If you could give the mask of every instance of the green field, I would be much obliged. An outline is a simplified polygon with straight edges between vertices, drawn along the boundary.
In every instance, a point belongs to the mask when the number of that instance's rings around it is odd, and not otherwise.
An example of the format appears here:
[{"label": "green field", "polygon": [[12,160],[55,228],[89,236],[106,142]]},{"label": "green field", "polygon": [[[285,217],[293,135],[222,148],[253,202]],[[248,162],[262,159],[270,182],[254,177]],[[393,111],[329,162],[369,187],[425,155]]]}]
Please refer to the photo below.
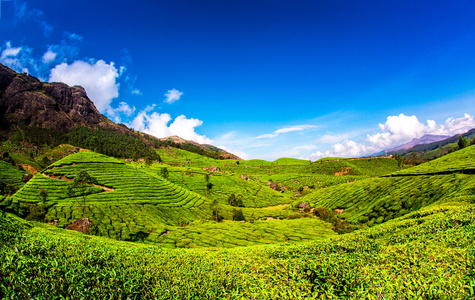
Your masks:
[{"label": "green field", "polygon": [[[472,171],[475,154],[475,145],[418,166],[400,168],[395,160],[389,158],[355,159],[332,158],[314,162],[285,158],[272,162],[256,161],[217,160],[175,148],[162,148],[158,152],[164,162],[131,162],[92,152],[79,152],[60,159],[44,169],[24,185],[18,181],[19,173],[9,165],[2,166],[6,171],[2,178],[18,184],[19,190],[0,204],[7,211],[32,215],[35,207],[45,208],[44,221],[59,220],[54,226],[36,222],[28,223],[8,213],[0,213],[0,251],[5,258],[0,265],[0,292],[12,299],[90,298],[113,299],[399,299],[467,299],[475,297],[475,254],[474,241],[475,176]],[[97,180],[96,184],[87,186],[85,197],[70,196],[68,189],[81,171],[85,171]],[[73,221],[85,217],[90,219],[95,236],[62,229]],[[333,219],[320,219],[312,212],[327,208]],[[346,224],[352,233],[339,234],[338,224]],[[230,206],[230,198],[242,200],[242,207]],[[41,189],[47,192],[47,199],[42,199]],[[299,209],[295,206],[304,203],[309,207]],[[50,153],[60,153],[61,149],[52,149]],[[236,219],[237,212],[243,213]]]},{"label": "green field", "polygon": [[475,217],[473,204],[447,204],[424,209],[370,229],[329,239],[297,244],[291,242],[265,246],[241,247],[230,249],[210,248],[187,250],[168,250],[138,243],[126,243],[57,229],[51,226],[36,224],[32,227],[24,225],[22,221],[5,214],[0,214],[0,223],[2,228],[0,250],[4,258],[0,270],[0,290],[5,297],[16,299],[32,298],[39,299],[64,298],[165,299],[362,299],[468,299],[475,296],[474,247]]}]

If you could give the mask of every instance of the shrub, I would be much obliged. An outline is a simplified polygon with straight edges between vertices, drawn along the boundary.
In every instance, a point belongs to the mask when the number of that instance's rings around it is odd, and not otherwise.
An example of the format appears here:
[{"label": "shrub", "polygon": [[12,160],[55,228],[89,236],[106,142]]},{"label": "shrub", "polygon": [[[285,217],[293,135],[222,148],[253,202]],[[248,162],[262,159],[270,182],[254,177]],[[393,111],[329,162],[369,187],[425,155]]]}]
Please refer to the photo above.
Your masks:
[{"label": "shrub", "polygon": [[233,220],[236,221],[245,221],[245,218],[241,209],[235,210],[233,208]]}]

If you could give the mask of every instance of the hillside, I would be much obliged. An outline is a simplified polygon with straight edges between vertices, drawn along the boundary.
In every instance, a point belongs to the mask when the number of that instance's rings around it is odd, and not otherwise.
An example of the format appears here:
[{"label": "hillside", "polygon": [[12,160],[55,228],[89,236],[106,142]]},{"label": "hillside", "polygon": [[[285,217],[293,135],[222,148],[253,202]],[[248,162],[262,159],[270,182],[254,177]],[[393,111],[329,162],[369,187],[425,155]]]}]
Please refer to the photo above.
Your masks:
[{"label": "hillside", "polygon": [[388,149],[383,151],[383,153],[391,153],[396,152],[400,150],[407,150],[412,148],[415,146],[423,144],[427,144],[435,142],[438,142],[445,139],[450,138],[449,136],[435,135],[425,135],[420,138],[415,138],[409,142],[393,148]]},{"label": "hillside", "polygon": [[[381,297],[396,300],[402,295],[409,298],[438,298],[465,299],[471,296],[475,287],[473,232],[474,228],[475,178],[471,172],[475,146],[471,146],[433,161],[413,167],[401,169],[396,160],[388,158],[348,159],[325,159],[315,162],[285,158],[270,162],[259,160],[220,160],[175,148],[163,148],[156,150],[162,161],[149,163],[113,158],[90,151],[73,153],[49,165],[38,173],[11,197],[3,198],[0,208],[8,213],[0,213],[0,251],[7,258],[0,266],[0,291],[11,298],[38,298],[68,296],[73,297],[106,298],[113,293],[115,298],[191,298],[264,299],[336,299]],[[86,186],[85,198],[67,191],[83,170],[98,180]],[[91,222],[86,234],[64,229],[86,215]],[[11,184],[19,184],[20,173],[5,162]],[[64,145],[50,150],[61,156],[72,148]],[[18,214],[30,220],[44,220],[27,222],[9,213]]]},{"label": "hillside", "polygon": [[457,149],[458,149],[457,143],[459,139],[459,136],[465,138],[469,141],[475,139],[475,128],[462,134],[458,134],[438,141],[429,142],[425,141],[411,147],[402,149],[392,150],[391,149],[383,151],[384,154],[391,155],[396,154],[407,157],[413,153],[415,153],[421,158],[427,160],[431,160],[440,157]]},{"label": "hillside", "polygon": [[463,200],[472,195],[475,187],[475,178],[472,171],[475,154],[475,146],[471,146],[427,163],[391,173],[390,175],[377,178],[371,178],[360,181],[316,191],[302,198],[302,201],[306,201],[313,207],[324,207],[333,210],[337,209],[341,210],[341,216],[351,222],[371,225],[378,224],[404,215],[435,203]]},{"label": "hillside", "polygon": [[[107,155],[120,158],[161,160],[154,149],[163,148],[179,148],[206,156],[218,159],[241,159],[221,149],[208,145],[204,145],[178,138],[171,138],[159,139],[147,134],[135,131],[122,124],[116,124],[100,114],[81,86],[70,87],[63,83],[56,83],[42,82],[36,78],[25,74],[19,74],[5,66],[0,64],[0,154],[9,156],[13,164],[21,167],[31,173],[37,173],[50,164],[63,157],[72,153],[75,148],[87,149]],[[57,151],[51,154],[50,151],[63,143],[73,146],[67,151]]]},{"label": "hillside", "polygon": [[0,254],[0,296],[11,299],[43,299],[68,298],[103,299],[381,299],[466,299],[475,297],[474,223],[475,193],[475,144],[418,166],[406,166],[389,157],[367,158],[326,158],[315,162],[290,158],[281,158],[271,162],[262,160],[243,160],[211,145],[202,145],[176,137],[158,139],[114,123],[98,113],[82,88],[44,82],[2,67],[0,71],[0,109],[2,128],[0,171]]}]

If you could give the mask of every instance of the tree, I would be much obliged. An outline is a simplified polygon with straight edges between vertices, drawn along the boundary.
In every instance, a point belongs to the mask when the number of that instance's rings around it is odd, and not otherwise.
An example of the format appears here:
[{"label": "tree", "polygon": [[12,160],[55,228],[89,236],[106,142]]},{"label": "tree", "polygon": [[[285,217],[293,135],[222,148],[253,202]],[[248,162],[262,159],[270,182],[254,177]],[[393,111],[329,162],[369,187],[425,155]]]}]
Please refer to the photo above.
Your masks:
[{"label": "tree", "polygon": [[145,164],[148,168],[149,176],[149,180],[150,178],[150,167],[153,163],[153,160],[148,154],[145,158]]},{"label": "tree", "polygon": [[206,197],[208,197],[208,192],[212,189],[213,185],[211,182],[209,182],[210,179],[209,174],[206,173],[205,176],[206,186],[205,184],[206,190]]},{"label": "tree", "polygon": [[41,188],[40,187],[39,196],[42,202],[44,208],[46,206],[46,202],[48,195],[47,191],[45,189]]},{"label": "tree", "polygon": [[459,150],[467,147],[468,146],[468,142],[467,139],[461,136],[459,136],[458,146]]},{"label": "tree", "polygon": [[86,207],[86,199],[87,195],[91,193],[93,184],[98,184],[97,179],[90,175],[86,171],[82,170],[77,174],[68,188],[68,193],[69,197],[81,197],[83,201],[82,205],[84,217],[87,218]]},{"label": "tree", "polygon": [[238,195],[236,196],[233,194],[232,194],[228,197],[228,201],[229,205],[237,207],[244,207],[242,195]]},{"label": "tree", "polygon": [[167,179],[169,175],[169,172],[167,168],[165,167],[163,168],[161,168],[161,174],[163,178]]},{"label": "tree", "polygon": [[233,209],[233,220],[236,221],[245,221],[245,218],[243,214],[242,209],[236,209],[238,210]]},{"label": "tree", "polygon": [[210,192],[211,188],[212,190],[213,184],[211,182],[207,182],[206,185],[206,197],[208,196],[208,192]]},{"label": "tree", "polygon": [[215,222],[219,222],[225,218],[220,215],[220,207],[217,200],[215,199],[214,199],[210,207],[212,211],[212,218]]},{"label": "tree", "polygon": [[402,167],[403,166],[403,162],[404,158],[400,155],[399,155],[396,153],[395,152],[392,156],[392,158],[396,160],[398,163],[398,167]]}]

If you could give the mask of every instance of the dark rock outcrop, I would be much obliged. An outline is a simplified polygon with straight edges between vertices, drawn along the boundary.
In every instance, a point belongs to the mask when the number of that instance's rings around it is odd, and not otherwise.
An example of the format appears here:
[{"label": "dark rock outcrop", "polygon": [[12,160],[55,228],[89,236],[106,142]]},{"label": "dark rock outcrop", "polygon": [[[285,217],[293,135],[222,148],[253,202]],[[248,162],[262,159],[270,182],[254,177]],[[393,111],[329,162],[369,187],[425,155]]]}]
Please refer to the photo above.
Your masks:
[{"label": "dark rock outcrop", "polygon": [[84,89],[79,86],[70,87],[63,83],[52,83],[40,82],[37,78],[24,74],[19,74],[5,66],[0,64],[0,129],[4,131],[9,129],[10,126],[19,124],[29,126],[31,125],[44,128],[54,128],[58,130],[68,130],[76,126],[85,125],[97,125],[103,121],[102,116],[96,108],[94,104],[88,97]]}]

